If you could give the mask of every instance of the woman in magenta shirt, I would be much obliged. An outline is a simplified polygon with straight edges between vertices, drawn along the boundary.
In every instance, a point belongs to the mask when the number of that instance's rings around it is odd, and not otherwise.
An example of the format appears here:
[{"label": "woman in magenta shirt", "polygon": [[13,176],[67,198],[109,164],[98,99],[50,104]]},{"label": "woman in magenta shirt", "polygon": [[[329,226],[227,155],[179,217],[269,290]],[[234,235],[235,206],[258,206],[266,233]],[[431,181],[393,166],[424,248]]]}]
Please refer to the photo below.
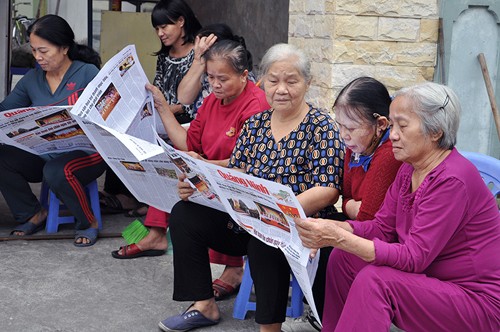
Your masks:
[{"label": "woman in magenta shirt", "polygon": [[391,132],[390,137],[396,159],[404,162],[386,195],[383,205],[373,220],[363,221],[333,222],[319,219],[297,220],[298,229],[304,245],[311,248],[335,246],[328,265],[323,326],[323,331],[389,331],[391,323],[407,331],[500,331],[500,321],[500,216],[495,199],[485,184],[476,168],[454,148],[459,122],[460,105],[456,96],[450,88],[434,83],[426,83],[398,91],[390,108]]}]

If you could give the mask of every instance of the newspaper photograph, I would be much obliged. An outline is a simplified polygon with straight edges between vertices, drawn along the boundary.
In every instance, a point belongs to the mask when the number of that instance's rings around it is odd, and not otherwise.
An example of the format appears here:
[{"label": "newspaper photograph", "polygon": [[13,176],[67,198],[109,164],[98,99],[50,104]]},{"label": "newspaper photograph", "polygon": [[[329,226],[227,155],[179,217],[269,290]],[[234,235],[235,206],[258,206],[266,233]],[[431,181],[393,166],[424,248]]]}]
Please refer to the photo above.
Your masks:
[{"label": "newspaper photograph", "polygon": [[155,118],[156,114],[151,93],[145,89],[148,79],[141,66],[134,45],[129,45],[110,59],[88,85],[71,111],[73,115],[111,129],[120,134],[128,134],[128,138],[121,140],[129,149],[138,160],[146,159],[151,157],[155,154],[140,148],[141,144],[133,138],[138,138],[151,143],[156,143],[155,132],[160,128],[164,131],[161,120],[157,126]]},{"label": "newspaper photograph", "polygon": [[64,152],[75,150],[83,150],[96,151],[93,145],[77,122],[72,117],[70,111],[72,106],[45,106],[43,107],[33,107],[16,109],[0,112],[0,141],[6,144],[15,146],[28,152],[38,155],[49,153]]},{"label": "newspaper photograph", "polygon": [[157,141],[164,150],[176,167],[178,171],[186,175],[186,179],[190,184],[193,189],[197,191],[188,199],[191,201],[206,206],[222,211],[226,212],[226,210],[214,188],[210,181],[205,176],[206,171],[203,167],[203,165],[208,163],[196,159],[181,151],[175,149],[165,142],[163,140],[160,136],[157,136]]}]

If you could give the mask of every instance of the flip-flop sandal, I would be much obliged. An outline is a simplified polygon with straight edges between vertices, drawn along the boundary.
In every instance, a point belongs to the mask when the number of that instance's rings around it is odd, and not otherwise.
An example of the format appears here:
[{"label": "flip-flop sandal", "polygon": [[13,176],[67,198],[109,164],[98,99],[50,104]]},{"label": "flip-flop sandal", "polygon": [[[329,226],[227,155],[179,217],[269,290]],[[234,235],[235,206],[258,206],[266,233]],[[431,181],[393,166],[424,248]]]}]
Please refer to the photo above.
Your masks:
[{"label": "flip-flop sandal", "polygon": [[[88,228],[84,230],[77,230],[75,233],[75,242],[73,244],[77,247],[86,247],[94,245],[96,243],[98,235],[98,229],[96,228]],[[77,243],[76,240],[78,240],[79,239],[88,239],[90,243]]]},{"label": "flip-flop sandal", "polygon": [[[121,259],[132,259],[147,256],[151,257],[152,256],[160,256],[165,254],[167,250],[157,250],[153,249],[147,250],[142,251],[136,244],[130,244],[132,245],[122,246],[119,250],[113,251],[111,253],[114,258]],[[120,249],[122,252],[122,254],[119,254]]]},{"label": "flip-flop sandal", "polygon": [[107,195],[100,193],[99,196],[101,214],[115,214],[122,213],[126,211],[123,207],[121,201],[114,195]]},{"label": "flip-flop sandal", "polygon": [[215,300],[218,301],[226,299],[238,293],[240,286],[234,287],[220,279],[215,279],[212,284],[213,291],[214,290],[220,295],[216,296],[215,295]]},{"label": "flip-flop sandal", "polygon": [[[28,221],[15,227],[14,230],[11,231],[10,235],[19,236],[31,235],[36,233],[40,231],[45,228],[46,221],[44,221],[38,224],[34,224],[34,223]],[[23,235],[17,235],[13,234],[16,232],[22,232],[25,234]]]},{"label": "flip-flop sandal", "polygon": [[[126,217],[137,218],[144,217],[147,213],[147,212],[149,205],[142,203],[140,203],[137,207],[129,211],[128,211],[124,214]],[[144,213],[139,210],[143,209],[146,208]]]}]

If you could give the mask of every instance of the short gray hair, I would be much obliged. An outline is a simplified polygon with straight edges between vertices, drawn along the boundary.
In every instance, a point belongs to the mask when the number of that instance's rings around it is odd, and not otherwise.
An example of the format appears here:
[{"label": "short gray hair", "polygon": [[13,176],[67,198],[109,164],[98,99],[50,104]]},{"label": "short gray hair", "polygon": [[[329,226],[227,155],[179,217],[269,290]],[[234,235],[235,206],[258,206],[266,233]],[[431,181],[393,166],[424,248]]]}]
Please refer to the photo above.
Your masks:
[{"label": "short gray hair", "polygon": [[276,62],[286,60],[292,58],[296,58],[295,62],[295,66],[299,72],[303,77],[308,84],[311,80],[311,67],[309,59],[304,52],[295,46],[289,44],[281,43],[280,44],[276,44],[268,49],[262,59],[260,65],[260,72],[261,76],[265,76],[268,72],[270,67]]},{"label": "short gray hair", "polygon": [[438,147],[445,149],[451,149],[456,145],[461,109],[460,103],[457,96],[449,87],[439,84],[431,82],[426,82],[402,89],[395,93],[394,97],[403,96],[409,99],[413,102],[413,112],[421,119],[423,135],[429,135],[442,133],[442,137],[438,140]]}]

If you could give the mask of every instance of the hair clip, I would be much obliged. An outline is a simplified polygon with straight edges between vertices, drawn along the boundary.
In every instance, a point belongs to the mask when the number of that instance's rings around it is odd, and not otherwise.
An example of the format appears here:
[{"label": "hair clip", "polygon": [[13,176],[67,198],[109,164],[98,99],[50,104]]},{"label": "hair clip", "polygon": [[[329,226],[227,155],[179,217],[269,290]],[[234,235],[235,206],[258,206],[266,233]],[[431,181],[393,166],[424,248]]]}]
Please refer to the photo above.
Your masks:
[{"label": "hair clip", "polygon": [[375,113],[372,114],[375,119],[377,119],[382,116],[380,114],[375,112]]},{"label": "hair clip", "polygon": [[444,109],[447,105],[448,104],[450,99],[448,94],[446,94],[446,97],[444,102],[442,106],[438,108],[444,111]]}]

